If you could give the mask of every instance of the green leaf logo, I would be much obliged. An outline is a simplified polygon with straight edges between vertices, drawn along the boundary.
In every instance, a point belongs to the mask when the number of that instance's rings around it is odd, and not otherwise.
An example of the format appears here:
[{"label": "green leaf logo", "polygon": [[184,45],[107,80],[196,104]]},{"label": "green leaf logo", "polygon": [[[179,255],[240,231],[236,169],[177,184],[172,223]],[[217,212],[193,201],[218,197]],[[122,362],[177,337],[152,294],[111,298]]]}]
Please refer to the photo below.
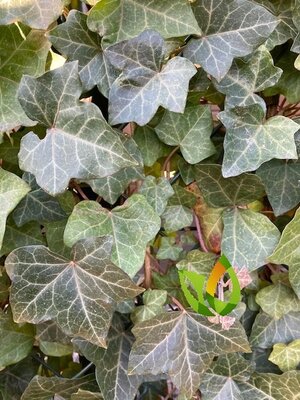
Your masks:
[{"label": "green leaf logo", "polygon": [[[178,270],[181,287],[186,298],[193,310],[200,314],[207,316],[212,316],[216,315],[209,309],[209,305],[216,313],[223,316],[229,314],[237,305],[240,299],[240,285],[236,274],[230,263],[225,255],[222,255],[216,264],[215,264],[206,284],[206,289],[204,292],[205,276],[186,270]],[[232,288],[229,301],[225,302],[215,297],[216,288],[220,279],[226,272],[229,276],[232,284]],[[197,295],[197,300],[188,288],[185,277],[192,283]]]}]

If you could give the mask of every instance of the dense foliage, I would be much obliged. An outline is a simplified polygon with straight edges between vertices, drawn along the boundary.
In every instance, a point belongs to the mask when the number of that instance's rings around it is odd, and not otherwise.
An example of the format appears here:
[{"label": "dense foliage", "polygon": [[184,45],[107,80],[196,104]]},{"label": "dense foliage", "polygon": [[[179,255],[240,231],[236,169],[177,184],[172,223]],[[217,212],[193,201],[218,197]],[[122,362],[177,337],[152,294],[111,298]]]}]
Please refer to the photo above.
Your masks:
[{"label": "dense foliage", "polygon": [[[0,257],[0,400],[128,400],[191,399],[214,400],[293,400],[300,396],[300,241],[300,141],[299,127],[300,93],[300,0],[93,0],[79,1],[57,0],[0,0]],[[240,303],[228,316],[205,317],[191,310],[180,285],[178,270],[185,269],[208,277],[221,254],[225,254],[236,271],[242,289]],[[226,276],[219,283],[215,296],[222,300],[230,294],[230,280]]]}]

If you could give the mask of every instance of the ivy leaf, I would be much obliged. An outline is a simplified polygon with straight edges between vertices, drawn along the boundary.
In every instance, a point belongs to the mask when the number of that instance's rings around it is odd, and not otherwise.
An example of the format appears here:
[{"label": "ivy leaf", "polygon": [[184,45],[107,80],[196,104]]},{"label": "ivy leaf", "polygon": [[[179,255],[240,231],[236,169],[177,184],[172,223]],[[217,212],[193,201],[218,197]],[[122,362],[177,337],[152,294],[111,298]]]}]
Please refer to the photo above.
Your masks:
[{"label": "ivy leaf", "polygon": [[48,128],[46,137],[41,140],[31,131],[22,139],[19,157],[20,168],[35,175],[37,184],[51,195],[57,195],[65,190],[71,178],[84,179],[98,178],[110,175],[129,165],[136,165],[136,161],[130,156],[122,144],[117,134],[105,121],[98,107],[91,103],[85,103],[78,100],[82,90],[78,72],[78,62],[67,63],[62,67],[46,73],[37,79],[29,76],[23,76],[19,91],[19,99],[23,108],[29,116]]},{"label": "ivy leaf", "polygon": [[241,59],[234,60],[230,69],[224,78],[220,82],[214,81],[214,83],[217,89],[226,95],[226,108],[232,108],[236,106],[246,106],[257,103],[265,109],[265,103],[263,99],[255,93],[260,92],[265,89],[276,84],[281,76],[282,72],[280,68],[274,66],[273,58],[265,46],[260,46],[255,52],[248,56]]},{"label": "ivy leaf", "polygon": [[287,225],[283,231],[282,235],[278,244],[273,254],[268,258],[270,262],[277,264],[283,263],[289,265],[289,279],[292,286],[298,297],[300,298],[300,284],[299,277],[300,269],[299,271],[300,263],[300,248],[299,244],[300,236],[300,207],[296,213],[292,221]]},{"label": "ivy leaf", "polygon": [[12,307],[15,322],[28,322],[37,323],[51,320],[55,321],[65,334],[80,336],[100,346],[104,346],[112,315],[117,303],[125,299],[134,297],[142,291],[139,287],[135,286],[125,273],[110,262],[110,254],[112,243],[110,238],[100,238],[81,241],[74,246],[71,260],[62,257],[52,252],[43,246],[29,246],[16,249],[7,257],[5,266],[12,283],[10,302]]},{"label": "ivy leaf", "polygon": [[69,400],[71,399],[71,395],[77,392],[79,388],[87,389],[91,389],[96,388],[94,381],[94,377],[92,374],[76,379],[65,379],[54,376],[49,378],[41,376],[35,376],[30,382],[22,396],[22,400],[49,400],[50,398],[57,397],[58,399]]},{"label": "ivy leaf", "polygon": [[211,207],[224,207],[242,205],[248,204],[264,196],[265,192],[264,187],[259,177],[255,175],[247,173],[231,178],[224,178],[222,175],[221,166],[217,164],[202,164],[195,166],[194,170],[196,182],[207,205]]},{"label": "ivy leaf", "polygon": [[[245,107],[239,107],[219,113],[219,117],[227,129],[224,144],[224,159],[222,169],[223,176],[226,177],[239,175],[243,172],[256,170],[261,164],[274,158],[283,159],[293,159],[297,158],[296,146],[294,140],[294,135],[299,128],[298,124],[291,119],[281,116],[277,116],[270,118],[264,122],[264,112],[260,105],[256,104]],[[284,130],[285,134],[281,135]]]},{"label": "ivy leaf", "polygon": [[63,239],[64,235],[65,228],[67,223],[67,219],[64,219],[64,220],[47,223],[45,225],[47,243],[49,250],[50,250],[55,253],[65,257],[68,258],[70,257],[71,249],[70,247],[66,246]]},{"label": "ivy leaf", "polygon": [[79,389],[77,393],[73,394],[72,393],[71,400],[103,400],[103,398],[101,394]]},{"label": "ivy leaf", "polygon": [[0,201],[1,205],[0,218],[0,249],[2,245],[6,224],[6,220],[8,215],[17,205],[26,194],[30,191],[30,187],[22,180],[17,176],[1,168],[0,169]]},{"label": "ivy leaf", "polygon": [[[251,399],[258,400],[262,399],[262,394],[264,395],[263,399],[270,400],[289,400],[297,397],[299,391],[300,375],[299,371],[290,371],[281,375],[264,373],[262,374],[255,374],[250,378],[249,385],[255,385],[259,391],[257,394],[257,397],[252,397],[252,392],[250,391],[246,394],[251,394]],[[248,386],[248,382],[246,385]]]},{"label": "ivy leaf", "polygon": [[213,324],[207,321],[207,319],[197,314],[182,312],[170,312],[168,313],[163,313],[149,320],[136,324],[133,330],[136,340],[133,345],[130,355],[129,364],[129,370],[130,374],[149,374],[168,373],[174,383],[182,392],[191,397],[197,389],[200,383],[201,375],[208,368],[212,361],[213,357],[220,354],[220,350],[227,353],[239,351],[248,352],[250,351],[246,336],[241,326],[236,322],[229,331],[225,331],[217,324]]},{"label": "ivy leaf", "polygon": [[221,355],[216,362],[214,362],[209,370],[202,376],[200,389],[204,400],[224,399],[231,400],[239,400],[244,398],[243,390],[240,386],[240,384],[248,380],[254,371],[254,365],[245,359],[243,356],[236,353],[236,354]]},{"label": "ivy leaf", "polygon": [[2,0],[0,6],[0,25],[9,24],[18,21],[20,21],[33,28],[46,30],[48,26],[58,18],[62,14],[63,6],[70,2],[67,0],[42,0],[37,2],[36,0],[26,0],[26,2],[15,0]]},{"label": "ivy leaf", "polygon": [[195,164],[210,156],[215,153],[215,148],[210,138],[213,128],[211,110],[209,106],[188,106],[183,114],[166,111],[165,112],[159,124],[154,128],[160,140],[169,145],[174,146],[180,146],[181,153],[188,163]]},{"label": "ivy leaf", "polygon": [[101,48],[101,39],[99,35],[88,30],[87,25],[87,16],[76,10],[71,10],[65,23],[59,25],[50,32],[49,38],[56,49],[67,57],[67,61],[74,61],[78,60],[79,74],[81,80],[83,84],[84,91],[87,91],[98,85],[99,90],[107,97],[111,86],[118,74],[109,62]]},{"label": "ivy leaf", "polygon": [[105,400],[113,400],[117,399],[128,400],[133,400],[141,383],[143,382],[144,378],[139,376],[131,375],[127,374],[129,355],[134,338],[132,334],[128,331],[124,331],[124,327],[120,319],[115,316],[108,338],[108,346],[106,350],[79,339],[75,339],[75,344],[86,358],[96,365],[96,376],[98,384]]},{"label": "ivy leaf", "polygon": [[193,39],[189,41],[184,51],[184,56],[193,62],[201,65],[205,70],[219,81],[224,77],[230,68],[234,58],[244,56],[251,53],[254,49],[264,42],[275,28],[277,24],[276,18],[264,8],[252,2],[245,0],[240,1],[234,0],[197,0],[193,5],[194,12],[197,20],[203,31],[203,35],[198,39]]},{"label": "ivy leaf", "polygon": [[279,366],[279,367],[283,372],[296,369],[300,362],[300,339],[293,341],[287,345],[283,343],[277,343],[273,346],[273,350],[269,357],[270,361]]},{"label": "ivy leaf", "polygon": [[126,272],[133,277],[143,264],[144,256],[147,244],[157,233],[160,228],[160,219],[151,206],[147,202],[144,196],[138,194],[134,194],[121,206],[115,207],[111,212],[103,208],[96,202],[92,201],[83,201],[76,205],[68,221],[64,235],[64,240],[67,245],[71,246],[80,239],[86,238],[92,236],[113,235],[114,243],[112,254],[112,261]]},{"label": "ivy leaf", "polygon": [[[37,75],[44,72],[46,60],[49,49],[49,44],[45,37],[43,32],[37,31],[31,31],[25,27],[19,27],[15,24],[7,26],[0,26],[0,51],[1,55],[0,62],[0,89],[1,93],[0,106],[1,111],[0,126],[0,132],[11,130],[19,125],[29,126],[36,125],[33,121],[26,116],[18,100],[17,95],[18,88],[23,74]],[[0,7],[0,21],[1,19],[1,2]]]},{"label": "ivy leaf", "polygon": [[278,229],[266,216],[250,210],[243,210],[235,208],[230,210],[225,210],[223,213],[224,229],[222,241],[222,251],[228,258],[232,265],[239,268],[247,267],[250,272],[267,263],[267,258],[271,255],[279,241],[280,233]]},{"label": "ivy leaf", "polygon": [[168,293],[164,290],[152,290],[150,289],[143,293],[143,301],[144,305],[136,307],[131,314],[131,318],[134,324],[144,321],[148,320],[163,312],[164,311],[163,306],[166,302]]},{"label": "ivy leaf", "polygon": [[202,275],[209,276],[216,261],[216,255],[212,253],[206,253],[199,250],[193,250],[188,252],[187,257],[176,264],[176,266],[179,270],[184,269],[190,271],[195,272]]},{"label": "ivy leaf", "polygon": [[163,62],[166,54],[166,49],[163,38],[156,32],[147,30],[137,37],[110,47],[106,50],[108,58],[113,66],[122,70],[122,74],[113,82],[109,95],[109,118],[112,125],[120,123],[134,121],[140,125],[145,125],[150,121],[160,105],[173,112],[183,113],[186,101],[189,80],[196,73],[196,69],[190,61],[182,57],[175,56],[163,66]]},{"label": "ivy leaf", "polygon": [[19,325],[15,323],[12,316],[11,311],[5,312],[1,310],[0,315],[0,369],[3,369],[7,366],[18,362],[25,358],[31,351],[34,343],[34,337],[35,331],[34,326],[27,324]]},{"label": "ivy leaf", "polygon": [[167,273],[163,275],[154,271],[153,270],[152,276],[152,280],[153,286],[157,289],[166,290],[169,295],[174,297],[180,301],[180,303],[187,307],[189,306],[181,289],[181,285],[179,279],[178,271],[174,266],[168,269]]},{"label": "ivy leaf", "polygon": [[292,209],[300,203],[300,188],[299,184],[300,178],[300,164],[299,162],[276,160],[274,159],[260,166],[256,173],[261,179],[265,186],[268,197],[269,200],[276,216],[280,215]]},{"label": "ivy leaf", "polygon": [[52,197],[41,189],[36,183],[34,176],[28,173],[23,173],[23,180],[30,186],[31,190],[21,201],[16,208],[13,213],[13,217],[15,222],[17,226],[21,226],[25,224],[30,221],[35,221],[42,222],[53,221],[62,219],[66,217],[64,210],[62,209],[58,200]]},{"label": "ivy leaf", "polygon": [[132,158],[136,161],[137,167],[128,167],[124,168],[117,172],[104,178],[90,180],[86,181],[91,187],[95,193],[102,197],[106,201],[110,204],[114,204],[120,196],[125,190],[132,181],[138,180],[144,178],[143,169],[143,162],[141,154],[136,144],[132,138],[126,137],[121,134],[120,138],[125,148]]},{"label": "ivy leaf", "polygon": [[160,178],[156,179],[155,177],[151,176],[147,176],[143,182],[141,188],[140,186],[139,192],[145,197],[147,201],[153,208],[158,215],[161,215],[165,209],[169,198],[174,194],[174,191],[168,180],[165,178]]},{"label": "ivy leaf", "polygon": [[268,348],[272,347],[276,343],[287,343],[299,338],[299,334],[300,312],[293,312],[287,313],[281,318],[277,320],[265,313],[261,312],[257,316],[253,325],[252,330],[250,337],[250,342],[251,346],[259,347],[264,348]]},{"label": "ivy leaf", "polygon": [[40,349],[45,355],[56,357],[60,357],[74,353],[73,352],[73,346],[70,337],[64,334],[62,330],[57,326],[57,324],[51,321],[49,321],[36,325],[36,340],[38,343]]},{"label": "ivy leaf", "polygon": [[261,289],[256,295],[255,301],[261,306],[263,311],[271,316],[275,319],[279,319],[287,313],[294,311],[300,311],[300,301],[297,297],[293,290],[284,284],[279,283],[275,285],[271,285]]},{"label": "ivy leaf", "polygon": [[[100,2],[90,10],[88,21],[88,25],[91,30],[96,31],[102,36],[105,44],[111,44],[133,38],[142,32],[148,29],[154,30],[158,32],[165,38],[170,38],[202,33],[194,16],[189,3],[183,0],[174,0],[171,5],[168,0],[162,0],[158,3],[151,0],[144,0],[140,1],[136,0],[113,0],[108,2]],[[135,15],[139,16],[138,20]]]},{"label": "ivy leaf", "polygon": [[178,260],[178,259],[183,251],[182,247],[179,247],[176,243],[176,238],[166,236],[168,237],[162,237],[160,241],[160,246],[158,251],[156,254],[156,258],[159,260],[169,259],[174,261]]}]

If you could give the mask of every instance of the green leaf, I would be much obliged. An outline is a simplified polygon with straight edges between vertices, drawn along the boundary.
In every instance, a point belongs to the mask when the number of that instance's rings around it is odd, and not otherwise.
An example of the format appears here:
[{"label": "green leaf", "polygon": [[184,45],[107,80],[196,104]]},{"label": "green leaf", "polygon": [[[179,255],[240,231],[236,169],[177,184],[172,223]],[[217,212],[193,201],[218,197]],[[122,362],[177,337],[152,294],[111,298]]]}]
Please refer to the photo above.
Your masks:
[{"label": "green leaf", "polygon": [[111,212],[103,208],[96,202],[90,201],[83,201],[76,205],[69,219],[65,231],[64,238],[66,245],[71,246],[80,239],[93,236],[113,235],[114,243],[112,254],[112,261],[126,272],[133,277],[142,266],[147,243],[154,238],[160,228],[160,219],[151,206],[147,202],[144,196],[138,194],[134,194],[121,206],[115,207]]},{"label": "green leaf", "polygon": [[206,372],[201,380],[200,390],[204,400],[214,400],[218,399],[235,400],[245,399],[242,387],[241,389],[239,384],[246,382],[250,377],[252,372],[254,372],[254,365],[243,358],[243,356],[236,353],[236,354],[221,355],[216,362],[213,363],[210,369]]},{"label": "green leaf", "polygon": [[23,359],[31,352],[34,342],[34,338],[35,330],[33,326],[28,324],[19,325],[13,321],[13,319],[11,311],[5,312],[1,310],[0,315],[0,370],[5,368],[6,366],[17,363]]},{"label": "green leaf", "polygon": [[224,178],[222,175],[221,166],[216,164],[202,164],[195,166],[194,170],[196,182],[208,206],[213,207],[224,207],[241,205],[245,205],[263,197],[265,193],[264,187],[259,177],[255,175],[247,173],[231,178]]},{"label": "green leaf", "polygon": [[157,31],[165,38],[170,38],[202,33],[194,16],[189,3],[183,0],[175,0],[171,3],[167,0],[160,0],[158,3],[151,0],[105,0],[98,3],[90,12],[88,19],[88,25],[91,30],[96,31],[102,36],[105,43],[110,44],[133,38],[145,30],[149,29]]},{"label": "green leaf", "polygon": [[106,123],[98,107],[91,103],[83,103],[78,100],[82,90],[78,72],[78,62],[67,63],[62,67],[46,73],[37,79],[25,75],[22,79],[19,91],[19,99],[23,108],[29,116],[48,128],[46,137],[41,140],[32,132],[28,133],[22,140],[19,156],[20,168],[35,175],[37,183],[40,187],[50,194],[55,195],[65,190],[71,178],[84,179],[98,178],[110,175],[129,165],[136,165],[136,161],[128,154],[115,131]]},{"label": "green leaf", "polygon": [[151,176],[147,176],[143,182],[141,188],[140,186],[139,192],[145,197],[147,201],[153,208],[158,215],[161,215],[165,209],[169,198],[174,194],[174,191],[168,180],[164,177],[156,179],[155,177]]},{"label": "green leaf", "polygon": [[39,1],[33,0],[26,0],[25,2],[17,0],[2,0],[0,6],[0,25],[9,24],[18,21],[20,21],[29,26],[36,29],[42,29],[46,30],[48,26],[58,18],[62,13],[64,5],[70,2],[67,0],[43,0]]},{"label": "green leaf", "polygon": [[277,24],[276,18],[264,8],[252,2],[245,0],[240,1],[236,0],[198,0],[194,2],[193,7],[196,18],[203,32],[203,36],[197,39],[196,38],[189,41],[184,51],[184,56],[192,61],[201,65],[205,70],[219,81],[224,77],[230,68],[234,58],[244,56],[251,53],[254,49],[264,42],[274,29]]},{"label": "green leaf", "polygon": [[63,256],[67,258],[69,258],[71,253],[71,248],[65,245],[63,238],[64,238],[64,231],[67,223],[67,219],[64,220],[58,221],[57,221],[45,224],[46,236],[48,248],[55,253]]},{"label": "green leaf", "polygon": [[49,321],[36,325],[36,340],[39,344],[40,350],[45,354],[49,356],[60,357],[65,355],[72,354],[73,350],[73,346],[69,337],[63,333],[61,329],[57,325],[57,324],[51,321]]},{"label": "green leaf", "polygon": [[7,272],[12,282],[10,302],[12,307],[15,322],[27,322],[37,323],[51,320],[55,321],[65,334],[82,337],[100,346],[106,346],[105,341],[113,312],[117,303],[125,299],[134,297],[143,291],[128,278],[126,274],[110,262],[110,254],[112,242],[110,238],[90,239],[77,243],[73,248],[71,261],[52,252],[43,246],[28,246],[14,250],[7,258],[5,264]]},{"label": "green leaf", "polygon": [[257,316],[253,325],[252,330],[250,337],[250,342],[251,346],[259,347],[264,348],[268,348],[272,347],[276,343],[288,343],[294,340],[299,338],[299,334],[300,312],[293,312],[287,313],[281,318],[277,320],[265,313],[261,312]]},{"label": "green leaf", "polygon": [[265,89],[274,85],[277,83],[282,73],[281,69],[274,66],[273,58],[264,45],[260,47],[250,55],[241,59],[234,60],[230,69],[224,78],[220,82],[214,81],[215,86],[218,90],[226,95],[226,108],[232,108],[236,106],[246,106],[257,103],[264,108],[266,107],[263,99],[255,93],[260,92]]},{"label": "green leaf", "polygon": [[250,272],[267,263],[267,259],[271,255],[279,241],[280,233],[278,229],[266,216],[253,211],[235,208],[233,209],[225,210],[223,214],[224,228],[222,243],[222,251],[227,257],[233,266],[240,268],[247,267]]},{"label": "green leaf", "polygon": [[128,167],[124,168],[117,172],[104,178],[89,180],[91,181],[86,181],[91,187],[95,193],[102,197],[106,201],[111,204],[115,203],[119,197],[125,190],[132,181],[138,180],[144,178],[143,169],[143,162],[141,154],[136,144],[132,138],[128,138],[121,134],[120,133],[120,138],[125,148],[132,158],[136,161],[137,167]]},{"label": "green leaf", "polygon": [[247,339],[240,324],[236,323],[227,331],[222,330],[220,325],[211,323],[205,318],[197,314],[189,314],[185,312],[171,312],[167,313],[163,313],[149,320],[136,324],[133,330],[136,340],[133,345],[130,355],[129,364],[129,373],[141,375],[147,373],[157,374],[160,373],[168,373],[174,383],[182,392],[191,397],[197,389],[200,383],[201,376],[208,368],[214,356],[218,355],[222,352],[230,353],[238,351],[249,352],[249,347]]},{"label": "green leaf", "polygon": [[284,284],[279,283],[275,285],[271,285],[261,289],[257,294],[255,300],[259,304],[263,311],[271,316],[275,319],[279,319],[289,312],[294,311],[300,311],[300,301],[292,289]]},{"label": "green leaf", "polygon": [[255,374],[245,386],[251,385],[256,386],[258,390],[257,397],[252,397],[252,393],[250,389],[247,395],[251,395],[251,399],[258,400],[264,399],[269,400],[287,400],[296,399],[299,393],[300,374],[299,371],[290,371],[281,375],[271,374]]},{"label": "green leaf", "polygon": [[216,261],[216,255],[212,253],[206,253],[199,250],[193,250],[187,253],[187,257],[176,264],[176,266],[179,270],[184,269],[197,273],[201,275],[209,276]]},{"label": "green leaf", "polygon": [[163,275],[154,271],[153,271],[152,275],[152,279],[153,287],[163,290],[167,291],[168,295],[174,297],[180,301],[180,303],[188,307],[188,304],[182,291],[177,269],[174,266],[168,269],[167,273]]},{"label": "green leaf", "polygon": [[101,394],[79,389],[77,393],[73,394],[72,393],[71,400],[103,400],[103,398]]},{"label": "green leaf", "polygon": [[30,191],[30,187],[23,181],[15,175],[1,168],[0,169],[0,201],[1,205],[0,218],[0,247],[1,249],[5,230],[7,216],[17,205],[26,194]]},{"label": "green leaf", "polygon": [[79,75],[83,85],[84,91],[87,91],[98,85],[99,90],[107,97],[111,86],[118,74],[109,62],[101,47],[101,38],[95,33],[88,30],[87,25],[87,16],[76,10],[71,10],[65,23],[59,25],[50,32],[49,38],[56,49],[67,57],[67,61],[74,61],[78,60],[79,71]]},{"label": "green leaf", "polygon": [[75,339],[75,344],[86,358],[96,365],[96,376],[98,384],[105,400],[133,400],[137,392],[138,388],[143,381],[143,377],[132,375],[128,375],[128,361],[129,355],[134,338],[130,332],[124,331],[124,327],[120,319],[115,317],[113,320],[113,324],[110,330],[108,338],[108,346],[106,350],[79,339]]},{"label": "green leaf", "polygon": [[266,189],[267,195],[276,216],[280,215],[292,209],[300,203],[300,188],[299,184],[300,178],[300,164],[299,162],[276,160],[274,159],[266,163],[265,163],[257,170],[257,174],[261,179]]},{"label": "green leaf", "polygon": [[165,112],[159,124],[154,128],[160,140],[169,145],[174,146],[180,146],[181,153],[188,163],[194,164],[199,162],[215,153],[215,148],[210,138],[213,128],[211,110],[209,106],[188,106],[183,114],[166,111]]},{"label": "green leaf", "polygon": [[279,366],[279,367],[283,372],[295,369],[299,365],[300,361],[300,339],[293,341],[287,345],[283,343],[277,343],[274,345],[272,353],[270,355],[269,360],[275,364]]},{"label": "green leaf", "polygon": [[300,255],[300,248],[299,244],[300,236],[300,207],[296,213],[292,221],[287,225],[283,231],[282,235],[278,244],[273,254],[268,257],[269,261],[276,264],[280,264],[281,263],[289,265],[289,279],[294,290],[300,299],[300,283],[299,279]]},{"label": "green leaf", "polygon": [[[151,120],[160,106],[174,112],[184,113],[189,80],[196,73],[196,69],[192,63],[185,58],[176,56],[170,60],[163,66],[163,62],[166,55],[166,49],[163,38],[156,32],[147,30],[135,38],[115,45],[110,47],[106,50],[108,58],[113,66],[122,70],[122,74],[112,84],[109,96],[109,118],[112,125],[120,123],[134,121],[140,125],[145,125]],[[139,73],[134,72],[137,68]],[[139,48],[138,53],[135,48]]]},{"label": "green leaf", "polygon": [[[0,106],[1,113],[0,124],[0,132],[11,130],[19,125],[31,126],[36,124],[32,120],[27,117],[19,103],[17,96],[18,87],[23,74],[38,75],[44,72],[46,60],[49,49],[49,43],[44,36],[44,33],[40,31],[31,31],[25,27],[19,27],[15,24],[7,26],[0,26],[0,51],[1,55],[0,62],[0,89],[1,93]],[[1,20],[1,7],[3,1],[0,5],[0,22]]]},{"label": "green leaf", "polygon": [[171,205],[167,206],[164,212],[161,217],[162,217],[162,224],[165,229],[170,232],[176,231],[191,225],[193,221],[193,212],[188,208],[184,206],[180,205]]},{"label": "green leaf", "polygon": [[172,237],[162,237],[161,240],[159,249],[155,257],[159,260],[169,259],[174,261],[178,260],[179,257],[183,251],[183,249],[176,244],[176,238]]},{"label": "green leaf", "polygon": [[17,226],[21,226],[25,224],[30,221],[36,221],[43,222],[59,220],[65,218],[66,214],[59,204],[58,200],[50,196],[39,187],[36,183],[34,176],[29,173],[23,173],[23,180],[31,187],[31,191],[24,197],[15,209],[13,213],[13,217],[15,222]]},{"label": "green leaf", "polygon": [[167,300],[167,292],[164,290],[154,290],[148,289],[143,295],[143,301],[144,305],[136,307],[131,314],[131,318],[134,324],[144,321],[148,320],[163,312],[164,310],[163,306]]},{"label": "green leaf", "polygon": [[70,400],[72,395],[77,392],[79,388],[86,389],[91,389],[96,388],[94,381],[94,376],[91,374],[78,379],[65,379],[54,376],[49,378],[41,376],[35,376],[31,381],[22,396],[22,400],[49,400],[53,398],[56,398],[64,400]]},{"label": "green leaf", "polygon": [[[274,158],[283,159],[297,159],[296,146],[294,140],[294,135],[299,128],[298,124],[288,118],[281,116],[276,116],[264,121],[264,112],[260,105],[255,104],[245,107],[236,107],[229,111],[220,112],[219,117],[227,129],[224,144],[224,159],[222,169],[223,176],[226,177],[239,175],[243,172],[256,170],[261,164]],[[281,135],[284,130],[285,134]]]}]

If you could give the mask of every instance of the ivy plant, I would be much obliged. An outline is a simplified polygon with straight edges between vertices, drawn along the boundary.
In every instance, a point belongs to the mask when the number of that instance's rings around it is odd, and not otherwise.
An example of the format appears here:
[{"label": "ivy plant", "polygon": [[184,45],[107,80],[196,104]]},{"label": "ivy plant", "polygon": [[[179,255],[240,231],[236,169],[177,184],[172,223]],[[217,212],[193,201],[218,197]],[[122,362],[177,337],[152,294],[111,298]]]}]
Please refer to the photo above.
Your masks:
[{"label": "ivy plant", "polygon": [[[293,400],[300,396],[300,12],[300,0],[0,0],[0,400],[243,400]],[[239,304],[227,315],[204,316],[191,308],[186,289],[195,297],[197,288],[187,281],[183,290],[180,278],[183,269],[203,282],[208,279],[221,255],[225,255],[233,268],[241,290]],[[215,298],[225,301],[229,298],[233,284],[226,273],[216,287]]]}]

